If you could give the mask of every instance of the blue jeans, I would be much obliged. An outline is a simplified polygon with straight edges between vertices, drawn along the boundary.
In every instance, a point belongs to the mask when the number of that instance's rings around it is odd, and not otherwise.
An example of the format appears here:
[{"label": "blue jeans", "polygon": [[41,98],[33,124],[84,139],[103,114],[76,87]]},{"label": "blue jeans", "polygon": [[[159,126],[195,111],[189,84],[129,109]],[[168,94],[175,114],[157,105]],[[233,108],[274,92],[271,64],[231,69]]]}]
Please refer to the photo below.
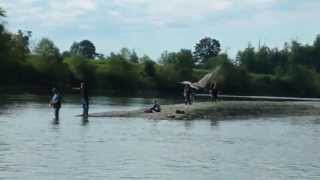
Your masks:
[{"label": "blue jeans", "polygon": [[59,120],[59,112],[60,108],[54,108],[54,112],[55,120]]},{"label": "blue jeans", "polygon": [[88,116],[89,106],[89,102],[82,98],[81,100],[83,111],[83,116]]}]

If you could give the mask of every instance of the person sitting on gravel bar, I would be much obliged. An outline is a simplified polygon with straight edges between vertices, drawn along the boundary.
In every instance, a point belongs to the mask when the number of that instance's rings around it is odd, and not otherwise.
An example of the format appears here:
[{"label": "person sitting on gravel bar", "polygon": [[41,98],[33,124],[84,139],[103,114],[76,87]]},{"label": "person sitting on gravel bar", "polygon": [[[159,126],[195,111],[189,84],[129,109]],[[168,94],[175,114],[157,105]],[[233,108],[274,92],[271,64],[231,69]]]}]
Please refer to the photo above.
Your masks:
[{"label": "person sitting on gravel bar", "polygon": [[154,104],[152,108],[151,106],[151,108],[144,111],[146,113],[161,112],[161,109],[160,104],[157,103],[157,100],[154,100]]}]

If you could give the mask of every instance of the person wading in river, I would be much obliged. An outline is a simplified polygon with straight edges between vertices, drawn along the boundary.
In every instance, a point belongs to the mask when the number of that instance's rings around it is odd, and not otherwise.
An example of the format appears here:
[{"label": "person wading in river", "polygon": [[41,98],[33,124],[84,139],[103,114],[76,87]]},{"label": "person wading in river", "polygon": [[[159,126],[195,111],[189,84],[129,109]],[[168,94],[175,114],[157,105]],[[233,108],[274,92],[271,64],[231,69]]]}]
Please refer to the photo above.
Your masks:
[{"label": "person wading in river", "polygon": [[209,92],[210,94],[211,100],[212,102],[216,102],[218,98],[218,94],[217,83],[215,82],[211,84]]},{"label": "person wading in river", "polygon": [[187,104],[191,105],[192,103],[192,97],[193,99],[192,94],[192,89],[190,85],[188,84],[186,84],[184,88],[184,93],[183,93],[185,101],[185,105],[189,105]]},{"label": "person wading in river", "polygon": [[61,107],[61,97],[57,89],[55,88],[53,88],[52,91],[53,95],[51,100],[49,104],[52,108],[53,106],[54,112],[54,119],[55,121],[59,121],[59,111]]},{"label": "person wading in river", "polygon": [[82,83],[81,81],[80,87],[81,101],[83,109],[83,117],[88,117],[89,105],[89,101],[88,90],[87,83],[83,81]]},{"label": "person wading in river", "polygon": [[86,118],[88,117],[89,106],[89,102],[88,87],[86,82],[84,81],[83,80],[80,84],[80,88],[73,88],[71,89],[78,90],[80,91],[81,101],[83,111],[82,116]]}]

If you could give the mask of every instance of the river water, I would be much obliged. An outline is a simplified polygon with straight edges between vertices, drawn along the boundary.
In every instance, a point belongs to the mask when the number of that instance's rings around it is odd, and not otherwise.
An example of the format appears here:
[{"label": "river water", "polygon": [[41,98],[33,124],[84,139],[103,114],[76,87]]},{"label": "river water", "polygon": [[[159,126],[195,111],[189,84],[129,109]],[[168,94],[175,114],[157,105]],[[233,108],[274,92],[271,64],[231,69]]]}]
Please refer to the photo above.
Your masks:
[{"label": "river water", "polygon": [[[188,180],[236,179],[240,180],[257,179],[261,180],[280,179],[320,179],[320,117],[302,117],[268,118],[242,120],[214,121],[207,120],[181,121],[164,120],[158,121],[135,118],[89,118],[89,122],[85,123],[81,118],[74,116],[81,113],[81,108],[78,97],[65,97],[63,105],[59,125],[52,122],[52,111],[47,104],[49,97],[25,95],[17,96],[0,96],[0,179],[47,180],[60,180],[81,179],[86,180],[103,179],[154,179],[169,180],[173,179]],[[152,99],[93,97],[90,110],[95,112],[133,109],[150,106]],[[162,103],[173,103],[166,101]]]}]

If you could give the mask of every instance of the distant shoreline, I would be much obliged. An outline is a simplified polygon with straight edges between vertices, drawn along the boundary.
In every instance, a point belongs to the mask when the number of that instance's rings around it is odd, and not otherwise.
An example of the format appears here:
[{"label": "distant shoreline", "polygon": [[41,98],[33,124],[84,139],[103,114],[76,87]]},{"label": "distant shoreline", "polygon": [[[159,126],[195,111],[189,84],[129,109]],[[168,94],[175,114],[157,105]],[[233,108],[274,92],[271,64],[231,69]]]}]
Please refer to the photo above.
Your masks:
[{"label": "distant shoreline", "polygon": [[[161,113],[146,113],[142,112],[146,109],[141,109],[129,111],[115,111],[109,112],[93,113],[89,114],[89,117],[106,117],[135,118],[139,118],[159,120],[168,120],[172,119],[179,120],[197,120],[201,119],[218,120],[241,118],[266,117],[283,116],[303,116],[320,115],[320,103],[314,102],[290,102],[254,101],[220,101],[218,102],[209,102],[195,103],[191,106],[186,106],[183,104],[163,105]],[[185,112],[183,114],[177,114],[176,112],[177,110]]]}]

